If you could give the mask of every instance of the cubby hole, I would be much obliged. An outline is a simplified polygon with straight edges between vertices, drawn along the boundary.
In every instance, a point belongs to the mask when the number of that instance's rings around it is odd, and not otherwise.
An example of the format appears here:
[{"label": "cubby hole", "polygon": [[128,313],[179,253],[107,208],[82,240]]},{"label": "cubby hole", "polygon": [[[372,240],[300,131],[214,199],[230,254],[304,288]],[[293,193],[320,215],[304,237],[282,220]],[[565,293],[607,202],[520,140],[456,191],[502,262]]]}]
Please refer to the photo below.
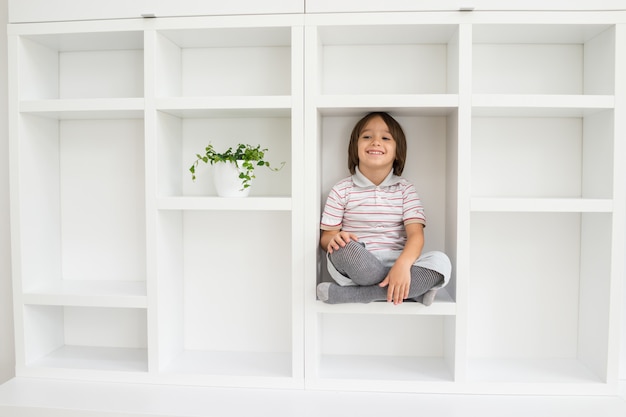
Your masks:
[{"label": "cubby hole", "polygon": [[268,149],[264,158],[274,167],[279,168],[284,165],[279,171],[273,171],[264,167],[256,167],[255,172],[256,178],[251,181],[250,197],[258,196],[289,197],[291,193],[291,119],[287,110],[234,111],[228,114],[208,111],[193,112],[164,110],[157,113],[157,171],[158,195],[162,197],[191,196],[217,196],[212,176],[212,166],[201,161],[196,170],[196,180],[193,181],[189,169],[196,159],[196,154],[203,154],[207,145],[211,143],[218,152],[226,151],[229,147],[236,148],[239,143],[255,146],[260,144],[262,149]]},{"label": "cubby hole", "polygon": [[161,372],[169,374],[185,374],[287,378],[292,376],[292,321],[291,216],[289,212],[225,211],[172,211],[158,212],[158,235],[157,278],[159,291],[158,302],[158,315],[167,319],[159,322],[159,367]]},{"label": "cubby hole", "polygon": [[470,273],[468,302],[468,379],[474,382],[513,382],[536,383],[605,382],[607,374],[611,266],[612,217],[610,213],[474,213],[471,217]]},{"label": "cubby hole", "polygon": [[25,358],[26,366],[32,368],[56,368],[80,370],[147,372],[147,325],[146,310],[138,309],[27,305],[24,308],[24,326]]},{"label": "cubby hole", "polygon": [[615,31],[612,25],[598,25],[502,24],[484,24],[473,26],[473,93],[478,94],[526,94],[549,95],[613,95],[615,83]]},{"label": "cubby hole", "polygon": [[458,27],[454,25],[384,25],[366,26],[356,25],[354,26],[326,26],[318,28],[319,47],[318,56],[320,76],[318,93],[326,95],[408,94],[458,94]]},{"label": "cubby hole", "polygon": [[144,75],[143,52],[143,32],[110,32],[108,33],[76,33],[21,36],[19,44],[19,62],[20,66],[19,89],[19,100],[74,99],[115,98],[137,98],[143,96]]},{"label": "cubby hole", "polygon": [[[433,109],[381,109],[372,109],[388,111],[402,125],[407,141],[407,158],[402,176],[413,183],[425,207],[427,225],[425,229],[425,244],[423,253],[434,250],[442,251],[450,257],[453,265],[452,280],[441,292],[447,292],[452,299],[456,299],[456,274],[455,269],[457,220],[456,222],[458,139],[458,115],[456,109],[437,110]],[[349,109],[333,111],[326,110],[320,113],[320,168],[320,214],[322,210],[332,186],[340,180],[350,176],[347,164],[348,145],[351,132],[354,126],[368,111]],[[324,256],[321,258],[317,282],[333,280],[327,274]]]},{"label": "cubby hole", "polygon": [[412,381],[452,381],[454,373],[453,359],[454,345],[454,318],[450,316],[386,315],[349,314],[319,314],[319,377],[326,379],[359,380]]},{"label": "cubby hole", "polygon": [[514,110],[510,116],[495,117],[475,116],[472,122],[472,164],[471,187],[473,197],[518,198],[570,198],[611,199],[613,194],[613,155],[614,115],[611,109],[574,117],[516,117]]},{"label": "cubby hole", "polygon": [[291,27],[260,27],[258,28],[226,28],[162,30],[157,33],[156,97],[264,96],[291,95]]},{"label": "cubby hole", "polygon": [[20,215],[21,255],[23,262],[21,270],[22,285],[25,292],[85,291],[91,293],[145,295],[146,291],[143,119],[107,120],[61,120],[26,114],[20,114]]}]

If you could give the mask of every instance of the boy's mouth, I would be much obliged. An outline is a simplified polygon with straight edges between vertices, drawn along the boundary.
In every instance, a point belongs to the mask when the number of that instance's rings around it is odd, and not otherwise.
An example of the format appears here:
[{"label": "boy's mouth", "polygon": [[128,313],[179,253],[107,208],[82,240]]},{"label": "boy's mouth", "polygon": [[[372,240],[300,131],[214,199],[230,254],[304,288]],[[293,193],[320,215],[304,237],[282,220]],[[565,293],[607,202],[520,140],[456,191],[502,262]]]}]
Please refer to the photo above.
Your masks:
[{"label": "boy's mouth", "polygon": [[373,155],[381,155],[385,154],[381,151],[377,150],[371,150],[367,151],[368,154]]}]

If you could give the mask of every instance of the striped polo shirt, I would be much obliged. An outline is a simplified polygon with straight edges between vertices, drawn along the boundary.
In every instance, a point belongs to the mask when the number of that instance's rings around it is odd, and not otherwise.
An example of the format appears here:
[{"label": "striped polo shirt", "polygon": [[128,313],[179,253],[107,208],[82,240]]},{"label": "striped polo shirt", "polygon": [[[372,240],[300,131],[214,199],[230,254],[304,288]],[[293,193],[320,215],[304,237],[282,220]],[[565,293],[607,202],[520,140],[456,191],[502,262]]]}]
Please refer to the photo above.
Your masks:
[{"label": "striped polo shirt", "polygon": [[394,175],[392,170],[383,182],[378,187],[374,184],[361,173],[357,166],[355,175],[344,179],[335,184],[329,194],[322,216],[320,229],[325,230],[341,230],[355,234],[358,238],[371,252],[403,249],[407,239],[405,225],[412,223],[420,223],[426,226],[426,221],[422,204],[413,184],[401,177]]}]

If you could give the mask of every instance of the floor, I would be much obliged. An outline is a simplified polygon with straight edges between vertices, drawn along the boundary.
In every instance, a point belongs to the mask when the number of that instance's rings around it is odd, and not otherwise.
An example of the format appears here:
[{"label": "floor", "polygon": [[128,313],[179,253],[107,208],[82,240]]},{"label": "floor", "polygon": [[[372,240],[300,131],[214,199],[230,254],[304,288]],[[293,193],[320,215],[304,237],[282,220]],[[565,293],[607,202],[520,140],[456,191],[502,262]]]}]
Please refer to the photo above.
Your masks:
[{"label": "floor", "polygon": [[434,417],[457,417],[464,416],[496,417],[626,417],[626,381],[620,386],[621,396],[587,396],[565,397],[531,396],[438,395],[342,392],[322,391],[205,388],[201,387],[171,387],[148,385],[114,384],[20,378],[16,378],[0,386],[0,417],[200,417],[285,416],[311,417],[315,416],[334,417],[377,417],[401,414]]}]

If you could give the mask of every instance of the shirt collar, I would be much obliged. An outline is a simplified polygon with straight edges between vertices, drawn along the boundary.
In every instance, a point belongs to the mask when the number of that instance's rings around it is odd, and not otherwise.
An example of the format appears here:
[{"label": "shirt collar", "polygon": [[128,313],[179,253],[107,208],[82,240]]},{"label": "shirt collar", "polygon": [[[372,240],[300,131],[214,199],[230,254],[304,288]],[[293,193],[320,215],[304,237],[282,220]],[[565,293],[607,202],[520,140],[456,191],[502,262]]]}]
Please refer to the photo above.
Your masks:
[{"label": "shirt collar", "polygon": [[[353,183],[358,187],[366,188],[367,187],[375,187],[377,186],[366,177],[362,174],[357,166],[355,169],[355,173],[352,177]],[[379,186],[379,187],[383,187],[390,186],[396,184],[401,181],[401,177],[394,175],[392,168],[389,173]]]}]

